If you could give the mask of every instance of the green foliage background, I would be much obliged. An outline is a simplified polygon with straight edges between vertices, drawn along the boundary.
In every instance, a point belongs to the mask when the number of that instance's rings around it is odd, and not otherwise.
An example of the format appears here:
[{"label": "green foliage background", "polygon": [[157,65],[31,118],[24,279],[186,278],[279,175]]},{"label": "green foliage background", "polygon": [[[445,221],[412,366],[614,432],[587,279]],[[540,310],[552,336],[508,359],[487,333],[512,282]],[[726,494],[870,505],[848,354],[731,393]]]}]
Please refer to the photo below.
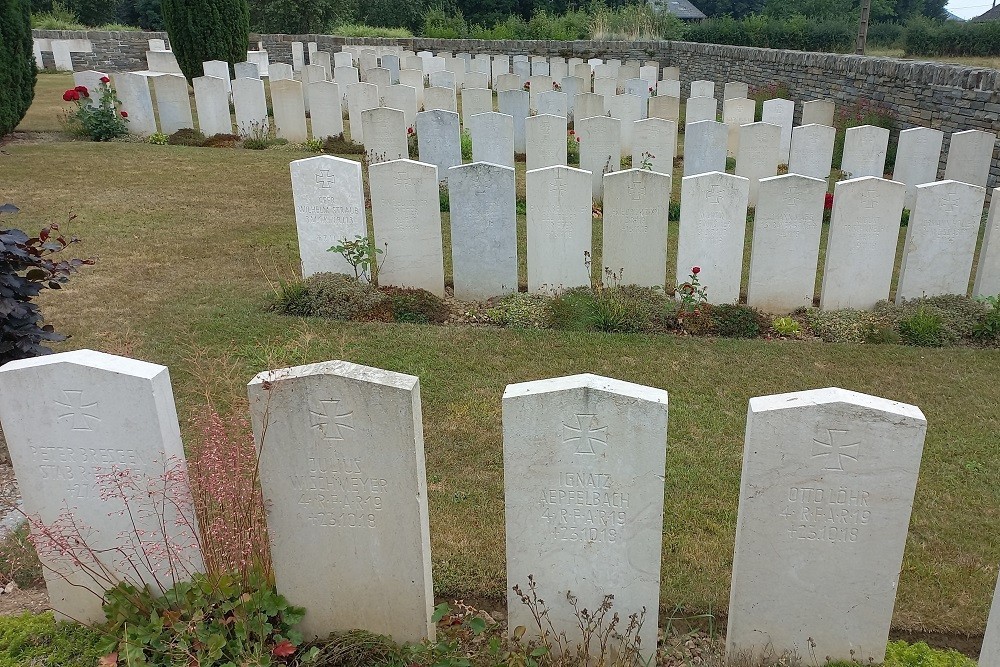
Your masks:
[{"label": "green foliage background", "polygon": [[245,60],[249,44],[250,16],[246,0],[162,0],[163,21],[180,68],[188,81],[203,75],[203,62],[214,60],[226,61],[232,65]]},{"label": "green foliage background", "polygon": [[34,97],[34,90],[37,74],[33,56],[30,17],[30,8],[27,0],[0,0],[0,138],[14,129],[25,115]]}]

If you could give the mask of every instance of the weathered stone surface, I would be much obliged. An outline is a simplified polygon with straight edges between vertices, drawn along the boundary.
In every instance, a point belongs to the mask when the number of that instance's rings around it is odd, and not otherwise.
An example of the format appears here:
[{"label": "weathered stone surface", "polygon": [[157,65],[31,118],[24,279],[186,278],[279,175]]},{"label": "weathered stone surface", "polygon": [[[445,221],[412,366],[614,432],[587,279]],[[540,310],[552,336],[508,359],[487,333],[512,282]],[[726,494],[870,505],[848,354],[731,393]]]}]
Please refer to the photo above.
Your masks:
[{"label": "weathered stone surface", "polygon": [[896,295],[896,303],[912,298],[945,294],[966,294],[975,253],[986,191],[983,187],[947,180],[917,186],[916,202],[907,227]]},{"label": "weathered stone surface", "polygon": [[131,133],[143,136],[158,132],[147,77],[129,72],[118,72],[112,76],[117,95],[121,102],[120,110],[128,113],[128,126]]},{"label": "weathered stone surface", "polygon": [[455,90],[450,88],[436,87],[431,86],[424,90],[425,101],[424,106],[424,111],[439,110],[457,112],[457,102]]},{"label": "weathered stone surface", "polygon": [[369,181],[372,200],[372,219],[377,246],[385,249],[384,260],[379,276],[380,284],[422,288],[444,297],[444,274],[438,174],[435,165],[407,160],[397,160],[369,166]]},{"label": "weathered stone surface", "polygon": [[995,296],[1000,294],[1000,188],[992,190],[989,212],[984,236],[980,252],[973,291],[973,297],[986,296]]},{"label": "weathered stone surface", "polygon": [[358,236],[367,237],[364,196],[362,189],[361,167],[358,162],[326,155],[292,161],[290,167],[302,274],[304,278],[317,272],[353,273],[353,267],[339,254],[327,250],[344,239],[353,240]]},{"label": "weathered stone surface", "polygon": [[357,83],[349,85],[347,91],[349,131],[351,141],[360,144],[365,144],[361,113],[366,110],[375,108],[379,106],[378,86],[366,83]]},{"label": "weathered stone surface", "polygon": [[[169,135],[183,128],[193,128],[194,124],[190,104],[190,93],[187,81],[182,75],[170,74],[164,74],[152,78],[156,99],[160,130],[165,134]],[[226,111],[228,112],[228,102]]]},{"label": "weathered stone surface", "polygon": [[590,173],[563,165],[527,172],[526,179],[527,230],[527,279],[529,292],[553,292],[590,284],[590,277],[585,264],[585,253],[592,253],[592,204],[588,196],[590,189]]},{"label": "weathered stone surface", "polygon": [[790,147],[789,172],[815,178],[828,179],[831,173],[836,131],[834,127],[818,124],[809,124],[793,128]]},{"label": "weathered stone surface", "polygon": [[758,661],[763,654],[821,655],[832,660],[864,659],[877,664],[883,661],[926,430],[926,419],[917,407],[841,389],[831,388],[753,398],[749,404],[727,635],[727,653]]},{"label": "weathered stone surface", "polygon": [[[103,83],[100,80],[108,75],[104,72],[93,70],[85,70],[72,73],[73,77],[74,87],[79,86],[85,86],[88,90],[90,98],[85,100],[91,107],[99,106]],[[193,125],[189,125],[186,127],[193,127]],[[190,102],[188,106],[190,111]]]},{"label": "weathered stone surface", "polygon": [[[222,79],[225,83],[227,94],[231,92],[231,73],[229,63],[224,61],[215,60],[203,62],[203,67],[204,75]],[[194,80],[191,81],[193,86]]]},{"label": "weathered stone surface", "polygon": [[198,117],[199,128],[206,137],[218,134],[232,134],[232,122],[229,103],[229,91],[226,80],[210,76],[202,76],[192,80]]},{"label": "weathered stone surface", "polygon": [[325,637],[332,632],[359,628],[404,641],[433,640],[431,562],[419,384],[417,377],[340,361],[327,362],[263,372],[248,384],[251,415],[260,458],[261,489],[265,500],[276,588],[290,603],[307,608],[299,628],[307,638]]},{"label": "weathered stone surface", "polygon": [[562,116],[541,114],[529,117],[525,122],[526,152],[526,170],[532,170],[559,165],[567,165],[566,118]]},{"label": "weathered stone surface", "polygon": [[676,122],[654,117],[635,122],[633,131],[632,165],[637,168],[648,162],[650,168],[654,171],[670,175],[673,171],[673,160],[676,152],[677,126]]},{"label": "weathered stone surface", "polygon": [[698,278],[707,291],[707,299],[712,304],[735,303],[739,298],[742,275],[744,240],[746,229],[746,215],[749,187],[749,179],[718,172],[683,177],[681,196],[682,203],[678,242],[678,253],[676,275],[679,282],[683,282],[695,266],[700,268]]},{"label": "weathered stone surface", "polygon": [[936,181],[944,133],[938,130],[929,128],[912,128],[899,133],[893,179],[906,185],[906,197],[904,203],[904,208],[913,209],[916,197],[916,186]]},{"label": "weathered stone surface", "polygon": [[555,116],[560,116],[564,118],[568,118],[568,98],[566,94],[560,91],[553,90],[539,93],[537,107],[537,113],[541,115],[545,114]]},{"label": "weathered stone surface", "polygon": [[591,173],[592,183],[592,196],[594,200],[601,201],[603,197],[603,174],[618,171],[621,165],[620,128],[620,120],[602,115],[581,119],[575,123],[575,131],[580,143],[580,167]]},{"label": "weathered stone surface", "polygon": [[781,142],[779,156],[782,164],[787,164],[789,158],[791,137],[794,113],[794,102],[785,99],[778,98],[763,102],[762,122],[778,125],[782,127]]},{"label": "weathered stone surface", "polygon": [[[148,499],[128,498],[134,514],[130,516],[120,495],[102,498],[102,492],[112,492],[116,484],[108,477],[128,470],[144,489],[147,483],[163,482],[165,469],[178,477],[172,492],[182,494],[187,486],[184,455],[167,367],[85,349],[8,362],[0,370],[0,419],[23,500],[23,512],[47,526],[80,526],[91,553],[74,550],[77,562],[69,555],[59,558],[55,543],[44,538],[36,525],[31,532],[47,546],[40,552],[50,605],[60,618],[96,623],[105,621],[100,596],[115,578],[156,587],[156,579],[144,563],[147,555],[124,540],[139,540],[145,530],[144,542],[163,545],[165,537],[176,550],[176,569],[181,581],[202,568],[195,518],[168,507],[162,510],[162,527]],[[165,563],[151,565],[160,582],[171,580]],[[139,572],[133,571],[127,560],[140,566]],[[163,497],[153,497],[153,502],[169,502]],[[96,574],[104,569],[109,575]]]},{"label": "weathered stone surface", "polygon": [[944,178],[974,185],[985,186],[988,181],[991,163],[996,143],[996,135],[992,133],[978,130],[968,130],[951,134],[948,152],[948,158]]},{"label": "weathered stone surface", "polygon": [[[233,81],[232,88],[236,119],[237,132],[243,137],[249,136],[255,128],[264,128],[269,126],[265,89],[263,81],[259,79],[240,78]],[[337,110],[339,113],[339,100]]]},{"label": "weathered stone surface", "polygon": [[608,112],[612,118],[616,118],[621,121],[620,126],[621,146],[622,156],[631,155],[634,129],[634,123],[642,119],[645,103],[643,99],[635,96],[627,95],[617,95],[607,100]]},{"label": "weathered stone surface", "polygon": [[526,148],[525,139],[525,120],[529,114],[529,93],[522,90],[509,90],[498,93],[498,107],[500,113],[511,116],[513,120],[514,153],[524,153]]},{"label": "weathered stone surface", "polygon": [[361,115],[366,137],[365,149],[369,164],[407,158],[408,154],[407,128],[403,111],[386,107],[379,107],[363,111]]},{"label": "weathered stone surface", "polygon": [[826,181],[795,174],[788,174],[760,180],[754,221],[747,301],[748,305],[773,314],[787,314],[800,307],[812,307],[818,260],[826,187]]},{"label": "weathered stone surface", "polygon": [[746,178],[750,181],[749,198],[749,207],[756,207],[758,200],[759,180],[775,176],[778,169],[781,127],[761,122],[747,124],[740,126],[735,174]]},{"label": "weathered stone surface", "polygon": [[289,78],[270,82],[270,89],[274,121],[277,136],[294,143],[304,142],[308,138],[306,124],[304,102],[301,83]]},{"label": "weathered stone surface", "polygon": [[652,118],[655,117],[679,122],[680,98],[675,96],[658,95],[648,100],[648,117]]},{"label": "weathered stone surface", "polygon": [[462,94],[462,117],[463,125],[468,125],[472,116],[483,113],[488,113],[493,112],[493,92],[489,89],[481,89],[465,88]]},{"label": "weathered stone surface", "polygon": [[260,77],[259,69],[257,64],[252,62],[241,62],[235,64],[234,67],[235,78],[250,78],[259,79]]},{"label": "weathered stone surface", "polygon": [[604,175],[603,242],[603,268],[610,269],[622,284],[636,284],[664,288],[666,279],[666,255],[671,178],[668,173],[659,173],[645,169],[635,168]]},{"label": "weathered stone surface", "polygon": [[473,146],[473,161],[490,163],[513,168],[514,160],[513,119],[509,115],[493,112],[478,114],[470,118],[469,129]]},{"label": "weathered stone surface", "polygon": [[690,97],[714,97],[715,93],[715,84],[713,81],[699,80],[691,81],[690,88]]},{"label": "weathered stone surface", "polygon": [[328,137],[341,135],[344,131],[343,118],[341,107],[341,93],[337,83],[325,81],[313,81],[308,84],[309,96],[311,103],[310,121],[313,138],[324,139]]},{"label": "weathered stone surface", "polygon": [[603,96],[594,93],[584,92],[577,95],[574,102],[575,120],[579,120],[597,116],[604,116],[606,112],[605,100]]},{"label": "weathered stone surface", "polygon": [[818,124],[832,127],[834,123],[835,103],[829,100],[812,100],[802,102],[802,116],[801,125]]},{"label": "weathered stone surface", "polygon": [[735,99],[740,98],[744,99],[748,97],[749,93],[749,85],[745,82],[726,82],[724,88],[724,100]]},{"label": "weathered stone surface", "polygon": [[871,177],[836,182],[820,301],[821,308],[832,310],[846,308],[871,309],[877,301],[888,298],[894,264],[905,189],[902,183]]},{"label": "weathered stone surface", "polygon": [[725,124],[710,120],[706,120],[687,124],[685,130],[684,157],[683,172],[685,176],[695,175],[710,172],[724,172],[726,165],[726,152],[728,137],[728,130]]},{"label": "weathered stone surface", "polygon": [[451,247],[455,298],[463,300],[483,300],[517,291],[518,281],[515,187],[515,173],[512,167],[477,162],[450,168],[449,176]]},{"label": "weathered stone surface", "polygon": [[841,169],[853,179],[866,176],[882,177],[885,171],[885,165],[889,134],[889,129],[869,125],[850,127],[846,131]]},{"label": "weathered stone surface", "polygon": [[723,121],[727,126],[728,130],[727,151],[727,157],[736,157],[740,138],[740,126],[754,123],[756,104],[754,100],[738,97],[726,99],[723,104]]},{"label": "weathered stone surface", "polygon": [[447,180],[449,168],[462,164],[459,117],[457,113],[443,110],[431,110],[417,113],[417,138],[420,162],[437,166],[439,179]]},{"label": "weathered stone surface", "polygon": [[400,110],[404,113],[404,118],[407,128],[414,128],[415,132],[416,115],[418,111],[416,90],[412,86],[398,85],[392,85],[386,91],[384,97],[384,106]]},{"label": "weathered stone surface", "polygon": [[717,100],[713,97],[690,97],[685,104],[685,124],[689,125],[696,122],[705,121],[716,121],[717,115]]},{"label": "weathered stone surface", "polygon": [[504,467],[509,625],[532,625],[530,612],[511,589],[516,585],[527,591],[529,575],[534,575],[538,595],[548,603],[548,621],[574,644],[582,639],[567,593],[576,596],[580,608],[596,609],[609,591],[614,591],[614,610],[626,620],[630,614],[645,612],[640,635],[641,660],[651,661],[656,650],[657,624],[651,621],[658,606],[668,402],[666,391],[588,374],[509,385],[503,396]]}]

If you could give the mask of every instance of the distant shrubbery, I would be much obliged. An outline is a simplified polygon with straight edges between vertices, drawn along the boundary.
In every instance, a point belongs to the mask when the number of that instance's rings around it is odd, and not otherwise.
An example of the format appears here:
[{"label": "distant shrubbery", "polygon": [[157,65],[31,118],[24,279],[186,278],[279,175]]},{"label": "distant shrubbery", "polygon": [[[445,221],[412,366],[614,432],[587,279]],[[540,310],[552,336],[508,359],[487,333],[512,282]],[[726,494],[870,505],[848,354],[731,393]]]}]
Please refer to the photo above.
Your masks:
[{"label": "distant shrubbery", "polygon": [[910,21],[902,32],[901,39],[902,45],[907,55],[939,56],[993,56],[1000,55],[1000,21],[988,21],[973,23],[945,22],[933,21],[922,18],[917,18]]}]

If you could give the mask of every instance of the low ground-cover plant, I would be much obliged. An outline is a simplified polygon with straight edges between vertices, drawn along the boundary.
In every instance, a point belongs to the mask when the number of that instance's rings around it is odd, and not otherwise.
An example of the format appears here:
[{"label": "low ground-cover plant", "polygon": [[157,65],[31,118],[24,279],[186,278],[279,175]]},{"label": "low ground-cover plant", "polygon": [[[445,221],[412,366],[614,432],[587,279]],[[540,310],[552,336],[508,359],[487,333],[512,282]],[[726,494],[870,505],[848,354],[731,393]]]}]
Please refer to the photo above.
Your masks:
[{"label": "low ground-cover plant", "polygon": [[426,290],[420,289],[389,286],[381,289],[381,293],[387,297],[395,321],[400,322],[440,324],[446,322],[451,311],[446,303],[439,297]]},{"label": "low ground-cover plant", "polygon": [[363,155],[365,152],[364,146],[349,140],[342,133],[338,135],[327,137],[324,142],[323,147],[323,152],[331,154],[344,155]]},{"label": "low ground-cover plant", "polygon": [[0,615],[0,667],[94,667],[102,657],[102,647],[104,636],[101,632],[75,623],[55,621],[51,612],[37,615],[26,613],[15,616]]},{"label": "low ground-cover plant", "polygon": [[19,588],[28,588],[43,583],[42,566],[31,543],[27,524],[23,523],[0,540],[0,588],[4,588],[12,582]]},{"label": "low ground-cover plant", "polygon": [[485,312],[485,319],[488,323],[498,326],[520,329],[531,328],[547,328],[551,319],[549,309],[550,299],[544,295],[515,292],[493,301]]},{"label": "low ground-cover plant", "polygon": [[198,130],[190,128],[182,128],[171,134],[168,138],[168,144],[173,145],[201,147],[205,144],[206,138],[204,134]]}]

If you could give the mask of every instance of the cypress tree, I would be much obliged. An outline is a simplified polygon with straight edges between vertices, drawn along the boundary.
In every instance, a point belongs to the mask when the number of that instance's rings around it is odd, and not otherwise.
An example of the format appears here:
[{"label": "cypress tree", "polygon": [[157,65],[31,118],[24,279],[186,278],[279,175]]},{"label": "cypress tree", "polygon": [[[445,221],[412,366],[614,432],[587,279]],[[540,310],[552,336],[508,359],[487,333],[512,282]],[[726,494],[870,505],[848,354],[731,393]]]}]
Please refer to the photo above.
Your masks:
[{"label": "cypress tree", "polygon": [[0,0],[0,138],[14,129],[25,115],[32,101],[37,74],[33,55],[29,0]]},{"label": "cypress tree", "polygon": [[182,72],[189,81],[204,74],[201,63],[212,60],[228,61],[231,70],[235,63],[245,61],[249,43],[249,11],[247,0],[162,0],[163,21],[170,40],[170,45]]}]

